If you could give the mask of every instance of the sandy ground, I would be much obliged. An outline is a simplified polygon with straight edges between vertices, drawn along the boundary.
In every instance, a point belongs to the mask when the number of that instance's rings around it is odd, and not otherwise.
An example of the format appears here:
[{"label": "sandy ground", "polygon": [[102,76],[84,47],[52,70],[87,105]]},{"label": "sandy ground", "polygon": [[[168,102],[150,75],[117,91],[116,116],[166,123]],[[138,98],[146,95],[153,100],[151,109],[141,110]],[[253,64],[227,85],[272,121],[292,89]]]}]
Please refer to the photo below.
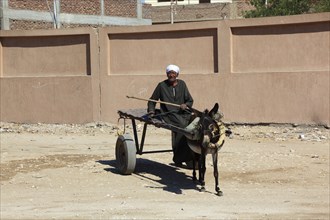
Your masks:
[{"label": "sandy ground", "polygon": [[[132,175],[120,175],[116,169],[115,146],[117,135],[114,127],[106,124],[85,125],[84,127],[71,125],[16,125],[1,123],[1,219],[326,219],[330,219],[329,200],[329,129],[318,127],[266,126],[232,126],[233,136],[226,139],[226,143],[219,153],[220,186],[225,196],[220,197],[215,195],[214,186],[213,169],[210,155],[207,159],[206,192],[199,192],[198,185],[191,180],[191,170],[175,167],[172,163],[172,153],[159,153],[138,155],[136,169]],[[145,143],[145,150],[170,149],[170,134],[167,130],[149,127]]]}]

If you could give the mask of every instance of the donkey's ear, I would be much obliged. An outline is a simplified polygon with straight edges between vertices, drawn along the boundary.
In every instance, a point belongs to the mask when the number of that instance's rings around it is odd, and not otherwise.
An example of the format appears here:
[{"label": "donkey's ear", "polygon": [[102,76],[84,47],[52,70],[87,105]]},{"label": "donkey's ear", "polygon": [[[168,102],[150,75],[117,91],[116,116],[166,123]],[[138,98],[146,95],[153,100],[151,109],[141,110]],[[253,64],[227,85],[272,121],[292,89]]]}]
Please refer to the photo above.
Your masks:
[{"label": "donkey's ear", "polygon": [[209,114],[211,116],[212,116],[216,113],[217,113],[219,108],[219,104],[217,102],[211,110]]}]

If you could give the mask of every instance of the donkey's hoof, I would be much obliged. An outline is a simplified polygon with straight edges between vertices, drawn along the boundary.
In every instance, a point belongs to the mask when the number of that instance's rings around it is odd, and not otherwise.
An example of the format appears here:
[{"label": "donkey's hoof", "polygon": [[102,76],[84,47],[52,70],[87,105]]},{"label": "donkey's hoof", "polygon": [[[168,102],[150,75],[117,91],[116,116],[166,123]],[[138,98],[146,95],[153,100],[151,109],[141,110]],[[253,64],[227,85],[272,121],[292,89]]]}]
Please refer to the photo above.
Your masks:
[{"label": "donkey's hoof", "polygon": [[222,191],[218,191],[216,195],[219,196],[223,196],[223,192]]},{"label": "donkey's hoof", "polygon": [[205,187],[201,187],[200,190],[200,192],[205,192],[206,191]]}]

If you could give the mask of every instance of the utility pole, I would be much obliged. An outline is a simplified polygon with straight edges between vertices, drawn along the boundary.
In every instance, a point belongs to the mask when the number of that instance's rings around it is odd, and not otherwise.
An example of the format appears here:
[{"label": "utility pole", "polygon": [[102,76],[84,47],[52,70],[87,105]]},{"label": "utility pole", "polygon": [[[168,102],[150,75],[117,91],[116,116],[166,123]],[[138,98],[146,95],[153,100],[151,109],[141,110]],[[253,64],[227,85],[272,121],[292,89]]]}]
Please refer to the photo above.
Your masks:
[{"label": "utility pole", "polygon": [[0,7],[1,23],[1,30],[10,30],[10,21],[8,17],[8,0],[1,0],[0,3]]},{"label": "utility pole", "polygon": [[230,3],[230,19],[236,19],[237,17],[237,2],[232,1],[232,3]]},{"label": "utility pole", "polygon": [[171,0],[170,7],[171,23],[172,25],[174,22],[174,15],[176,11],[175,10],[174,3],[176,6],[177,4],[177,0],[175,0],[175,3],[174,2],[174,0]]},{"label": "utility pole", "polygon": [[100,14],[103,18],[105,12],[104,7],[104,0],[100,0],[100,6],[101,12],[100,10]]},{"label": "utility pole", "polygon": [[100,0],[100,15],[102,19],[102,27],[106,26],[104,24],[104,19],[103,18],[105,14],[104,5],[104,0]]},{"label": "utility pole", "polygon": [[142,4],[141,0],[137,0],[137,19],[142,19],[142,13],[143,15],[142,10]]},{"label": "utility pole", "polygon": [[174,13],[173,0],[171,0],[170,7],[170,16],[171,24],[175,23],[174,22]]},{"label": "utility pole", "polygon": [[53,6],[54,22],[54,28],[59,29],[61,27],[60,18],[60,0],[53,0]]}]

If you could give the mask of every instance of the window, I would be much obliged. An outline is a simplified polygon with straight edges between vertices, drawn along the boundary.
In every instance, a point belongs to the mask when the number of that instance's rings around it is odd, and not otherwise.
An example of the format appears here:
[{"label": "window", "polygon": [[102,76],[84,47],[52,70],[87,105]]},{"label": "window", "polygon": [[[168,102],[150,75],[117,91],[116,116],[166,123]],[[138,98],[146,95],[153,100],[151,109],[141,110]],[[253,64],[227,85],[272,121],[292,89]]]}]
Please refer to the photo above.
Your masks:
[{"label": "window", "polygon": [[199,0],[199,3],[211,3],[211,0]]}]

